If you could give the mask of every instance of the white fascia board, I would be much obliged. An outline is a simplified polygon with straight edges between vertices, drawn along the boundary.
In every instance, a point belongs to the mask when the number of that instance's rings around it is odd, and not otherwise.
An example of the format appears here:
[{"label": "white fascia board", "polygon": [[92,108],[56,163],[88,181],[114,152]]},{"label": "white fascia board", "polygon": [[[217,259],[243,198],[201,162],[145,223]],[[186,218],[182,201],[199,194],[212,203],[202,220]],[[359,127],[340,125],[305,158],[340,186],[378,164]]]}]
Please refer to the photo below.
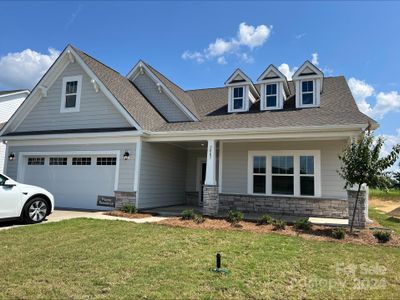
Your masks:
[{"label": "white fascia board", "polygon": [[162,83],[157,77],[147,66],[145,62],[141,60],[139,60],[139,61],[134,67],[128,74],[126,77],[130,80],[132,80],[133,81],[136,77],[138,73],[138,69],[141,68],[145,71],[156,84],[161,86],[163,90],[166,94],[178,107],[185,115],[194,121],[199,121],[199,120],[176,96],[168,89],[169,88]]},{"label": "white fascia board", "polygon": [[139,137],[142,133],[138,131],[119,131],[117,132],[108,132],[74,133],[64,133],[36,135],[29,135],[7,136],[0,137],[0,140],[4,140],[8,141],[15,140],[35,140],[54,139],[58,139],[81,138],[86,138],[109,137]]},{"label": "white fascia board", "polygon": [[[264,77],[271,71],[272,71],[277,74],[280,78],[286,81],[287,79],[285,75],[281,72],[280,72],[278,68],[271,64],[265,70],[259,77],[257,80],[257,84],[258,83],[264,82],[269,80],[263,80],[263,76]],[[271,80],[277,80],[278,78],[274,79],[268,79]]]},{"label": "white fascia board", "polygon": [[18,96],[22,94],[24,94],[29,95],[30,91],[28,90],[23,90],[21,91],[15,92],[7,94],[0,95],[0,98],[4,98],[9,97]]},{"label": "white fascia board", "polygon": [[202,130],[174,132],[144,132],[144,139],[147,141],[179,141],[202,140],[207,140],[211,138],[222,140],[241,139],[245,140],[266,139],[291,139],[312,138],[319,139],[346,138],[357,135],[366,128],[367,124],[356,124],[352,125],[323,126],[303,127],[279,128],[248,128],[229,130]]}]

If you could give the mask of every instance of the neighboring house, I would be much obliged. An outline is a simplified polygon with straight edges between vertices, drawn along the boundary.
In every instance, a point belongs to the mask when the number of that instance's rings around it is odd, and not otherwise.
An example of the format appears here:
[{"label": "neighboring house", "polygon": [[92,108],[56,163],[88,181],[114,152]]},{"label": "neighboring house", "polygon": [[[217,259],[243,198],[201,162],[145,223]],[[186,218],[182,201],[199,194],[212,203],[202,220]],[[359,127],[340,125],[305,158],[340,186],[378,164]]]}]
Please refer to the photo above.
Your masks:
[{"label": "neighboring house", "polygon": [[[11,90],[7,91],[0,91],[0,124],[6,123],[9,119],[15,112],[29,94],[29,90]],[[6,146],[0,142],[0,173],[3,173],[4,165],[5,164]]]},{"label": "neighboring house", "polygon": [[307,61],[298,69],[290,82],[274,65],[268,66],[255,83],[239,68],[227,79],[222,87],[185,91],[145,62],[139,61],[126,77],[69,44],[33,90],[30,95],[0,132],[2,139],[7,141],[8,155],[6,174],[22,182],[42,186],[54,194],[57,207],[99,209],[98,196],[115,196],[119,207],[122,202],[133,201],[139,209],[188,203],[203,206],[205,215],[234,208],[246,211],[262,211],[321,216],[342,217],[347,216],[347,196],[343,182],[337,172],[340,165],[338,156],[350,139],[357,136],[368,127],[377,128],[377,123],[359,111],[344,77],[325,77],[317,67]]}]

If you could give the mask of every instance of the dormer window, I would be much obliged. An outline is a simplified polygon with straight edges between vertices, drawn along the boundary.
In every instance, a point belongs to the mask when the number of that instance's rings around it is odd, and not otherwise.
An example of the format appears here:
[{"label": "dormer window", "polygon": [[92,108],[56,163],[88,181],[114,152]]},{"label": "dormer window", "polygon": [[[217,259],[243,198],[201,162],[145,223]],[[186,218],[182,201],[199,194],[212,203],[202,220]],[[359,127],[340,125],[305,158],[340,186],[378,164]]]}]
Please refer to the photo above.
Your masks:
[{"label": "dormer window", "polygon": [[244,112],[248,111],[252,103],[256,102],[259,96],[257,89],[254,86],[250,78],[244,74],[241,70],[237,69],[228,79],[225,83],[225,85],[228,89],[228,113]]},{"label": "dormer window", "polygon": [[80,101],[82,81],[82,76],[80,75],[78,76],[74,76],[64,77],[62,83],[62,89],[61,106],[60,111],[61,113],[74,112],[80,112]]},{"label": "dormer window", "polygon": [[289,93],[289,91],[286,77],[274,66],[270,65],[262,74],[258,79],[257,82],[260,86],[261,93],[260,104],[260,110],[273,110],[282,109],[285,100]]},{"label": "dormer window", "polygon": [[320,95],[322,91],[324,74],[319,69],[310,62],[306,61],[295,73],[293,76],[293,81],[295,85],[296,95],[296,108],[301,108],[320,107]]},{"label": "dormer window", "polygon": [[278,105],[278,97],[277,88],[277,84],[267,84],[266,87],[266,107],[269,108],[276,108]]},{"label": "dormer window", "polygon": [[302,105],[313,105],[314,103],[314,81],[302,81]]},{"label": "dormer window", "polygon": [[233,88],[233,109],[236,110],[242,110],[244,106],[244,88],[242,87],[237,87]]}]

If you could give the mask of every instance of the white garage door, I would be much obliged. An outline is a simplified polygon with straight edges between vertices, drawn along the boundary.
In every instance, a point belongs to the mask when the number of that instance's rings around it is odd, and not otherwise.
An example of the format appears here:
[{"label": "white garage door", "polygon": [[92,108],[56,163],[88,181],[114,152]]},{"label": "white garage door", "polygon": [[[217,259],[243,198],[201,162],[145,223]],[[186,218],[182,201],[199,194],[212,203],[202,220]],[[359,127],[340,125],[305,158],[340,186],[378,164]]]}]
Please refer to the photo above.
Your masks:
[{"label": "white garage door", "polygon": [[105,155],[55,156],[57,155],[45,156],[36,155],[34,156],[25,156],[24,161],[24,168],[23,183],[39,186],[45,188],[53,194],[55,198],[55,206],[61,208],[96,209],[94,210],[110,209],[106,207],[97,206],[97,199],[98,195],[107,196],[114,196],[117,159],[115,155]]}]

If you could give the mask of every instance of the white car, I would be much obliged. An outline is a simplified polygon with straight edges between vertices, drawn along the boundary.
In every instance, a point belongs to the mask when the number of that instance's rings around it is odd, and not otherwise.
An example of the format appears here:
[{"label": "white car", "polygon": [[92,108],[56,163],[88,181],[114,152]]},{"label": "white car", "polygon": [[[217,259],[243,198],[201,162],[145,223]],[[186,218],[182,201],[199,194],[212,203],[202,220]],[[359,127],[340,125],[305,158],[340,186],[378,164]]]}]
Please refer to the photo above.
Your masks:
[{"label": "white car", "polygon": [[15,219],[19,218],[28,223],[38,223],[44,220],[47,216],[53,212],[54,208],[54,199],[53,195],[44,189],[39,187],[29,185],[21,184],[2,174],[0,174],[0,219]]}]

